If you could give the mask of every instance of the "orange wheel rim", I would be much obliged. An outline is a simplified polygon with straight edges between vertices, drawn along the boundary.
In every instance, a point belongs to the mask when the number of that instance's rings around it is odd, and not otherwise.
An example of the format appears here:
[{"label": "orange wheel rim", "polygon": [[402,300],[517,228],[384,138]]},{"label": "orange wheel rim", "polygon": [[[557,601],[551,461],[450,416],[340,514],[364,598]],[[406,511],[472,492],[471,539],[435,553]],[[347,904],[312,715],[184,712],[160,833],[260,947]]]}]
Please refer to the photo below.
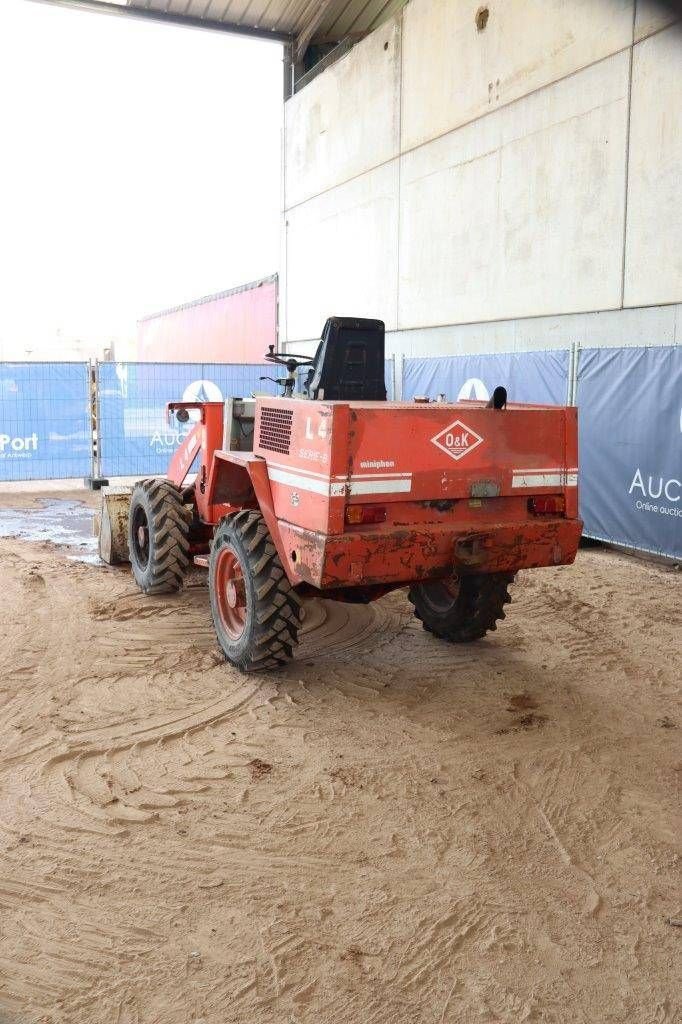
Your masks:
[{"label": "orange wheel rim", "polygon": [[215,574],[215,595],[218,614],[225,631],[232,640],[239,640],[246,628],[247,614],[246,586],[239,557],[231,546],[227,545],[220,549],[217,556]]}]

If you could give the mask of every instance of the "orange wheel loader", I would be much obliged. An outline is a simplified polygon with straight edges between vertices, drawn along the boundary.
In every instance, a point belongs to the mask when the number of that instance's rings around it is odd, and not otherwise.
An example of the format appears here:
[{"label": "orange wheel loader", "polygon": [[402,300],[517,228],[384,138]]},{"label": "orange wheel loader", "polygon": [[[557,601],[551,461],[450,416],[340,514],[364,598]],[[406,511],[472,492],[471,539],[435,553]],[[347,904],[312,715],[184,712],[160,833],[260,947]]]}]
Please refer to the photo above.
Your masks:
[{"label": "orange wheel loader", "polygon": [[[443,640],[466,643],[480,639],[504,617],[510,586],[518,570],[573,563],[581,534],[577,492],[577,416],[575,408],[507,403],[505,387],[497,387],[490,402],[387,402],[384,378],[384,323],[373,320],[334,318],[328,320],[314,358],[269,353],[269,359],[286,367],[281,397],[257,397],[205,403],[170,402],[168,410],[189,428],[169,466],[167,477],[139,481],[127,501],[127,535],[114,542],[109,528],[102,531],[109,562],[121,559],[126,546],[136,582],[147,595],[178,591],[192,562],[208,569],[211,610],[219,644],[227,660],[246,672],[282,667],[295,653],[301,621],[301,599],[311,594],[362,604],[404,587],[424,628]],[[301,367],[308,367],[302,392],[295,392]],[[116,495],[119,532],[121,522],[120,495]]]}]

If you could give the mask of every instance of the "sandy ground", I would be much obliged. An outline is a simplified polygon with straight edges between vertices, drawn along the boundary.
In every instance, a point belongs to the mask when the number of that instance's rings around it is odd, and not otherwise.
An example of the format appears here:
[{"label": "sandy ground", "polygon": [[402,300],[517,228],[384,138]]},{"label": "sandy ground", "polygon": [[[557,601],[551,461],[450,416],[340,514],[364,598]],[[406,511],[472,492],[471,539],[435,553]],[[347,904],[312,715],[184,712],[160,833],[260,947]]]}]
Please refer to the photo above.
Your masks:
[{"label": "sandy ground", "polygon": [[516,1022],[672,1022],[680,1019],[678,805],[682,759],[680,574],[602,550],[583,551],[576,566],[524,574],[514,588],[514,602],[500,631],[475,646],[447,646],[420,630],[402,593],[364,609],[318,602],[310,606],[299,658],[280,676],[242,677],[220,662],[201,575],[174,599],[146,599],[137,593],[128,574],[74,563],[49,546],[1,539],[2,591],[0,647],[0,1019],[19,1024],[305,1024],[422,1024]]}]

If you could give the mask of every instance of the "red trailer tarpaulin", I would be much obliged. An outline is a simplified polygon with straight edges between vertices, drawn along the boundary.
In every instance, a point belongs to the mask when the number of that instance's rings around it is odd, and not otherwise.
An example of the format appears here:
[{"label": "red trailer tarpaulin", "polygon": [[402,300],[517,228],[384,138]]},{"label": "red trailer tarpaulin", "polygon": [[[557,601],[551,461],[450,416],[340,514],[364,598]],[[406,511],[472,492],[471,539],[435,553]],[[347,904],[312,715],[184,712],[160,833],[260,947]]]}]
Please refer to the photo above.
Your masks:
[{"label": "red trailer tarpaulin", "polygon": [[137,361],[237,363],[253,364],[262,362],[270,344],[277,345],[277,274],[273,276],[149,316],[138,322],[137,341]]}]

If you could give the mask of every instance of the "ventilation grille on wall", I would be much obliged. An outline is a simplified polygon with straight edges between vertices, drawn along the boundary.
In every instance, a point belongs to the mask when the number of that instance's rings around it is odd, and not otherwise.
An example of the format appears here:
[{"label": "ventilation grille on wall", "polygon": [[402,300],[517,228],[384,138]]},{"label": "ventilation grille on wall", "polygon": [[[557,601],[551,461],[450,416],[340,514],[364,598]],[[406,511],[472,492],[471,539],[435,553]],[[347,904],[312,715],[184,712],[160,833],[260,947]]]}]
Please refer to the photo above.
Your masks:
[{"label": "ventilation grille on wall", "polygon": [[284,454],[289,454],[290,448],[292,416],[293,410],[270,407],[261,407],[259,431],[259,447]]}]

